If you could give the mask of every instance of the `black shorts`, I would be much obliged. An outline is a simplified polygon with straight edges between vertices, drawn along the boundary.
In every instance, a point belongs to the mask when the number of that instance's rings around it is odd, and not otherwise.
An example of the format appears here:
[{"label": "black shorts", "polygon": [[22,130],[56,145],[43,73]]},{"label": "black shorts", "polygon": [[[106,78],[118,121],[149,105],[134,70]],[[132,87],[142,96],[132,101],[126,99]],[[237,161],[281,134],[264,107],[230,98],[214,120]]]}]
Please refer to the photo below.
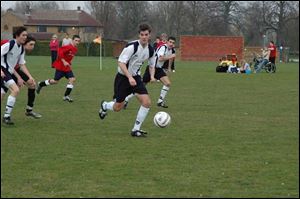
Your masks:
[{"label": "black shorts", "polygon": [[74,76],[74,75],[72,71],[65,72],[63,71],[56,70],[54,80],[57,81],[61,79],[63,77],[67,78],[67,79],[75,77]]},{"label": "black shorts", "polygon": [[[154,75],[155,79],[160,80],[162,77],[167,76],[165,72],[164,73],[164,69],[160,68],[155,68],[155,73]],[[143,76],[143,82],[146,83],[150,82],[151,79],[150,74],[149,67],[148,65]]]},{"label": "black shorts", "polygon": [[9,87],[5,86],[6,82],[10,82],[9,81],[13,83],[13,81],[16,85],[17,83],[17,78],[14,76],[16,75],[14,75],[9,72],[8,71],[7,69],[1,66],[1,68],[2,70],[5,75],[6,76],[2,78],[1,76],[1,87],[5,92],[5,94],[8,90],[8,88]]},{"label": "black shorts", "polygon": [[137,85],[132,87],[129,82],[127,77],[119,73],[117,73],[114,83],[114,94],[113,98],[119,103],[123,102],[128,95],[133,93],[142,94],[148,94],[147,90],[140,76],[138,75],[133,77],[135,80],[137,84]]}]

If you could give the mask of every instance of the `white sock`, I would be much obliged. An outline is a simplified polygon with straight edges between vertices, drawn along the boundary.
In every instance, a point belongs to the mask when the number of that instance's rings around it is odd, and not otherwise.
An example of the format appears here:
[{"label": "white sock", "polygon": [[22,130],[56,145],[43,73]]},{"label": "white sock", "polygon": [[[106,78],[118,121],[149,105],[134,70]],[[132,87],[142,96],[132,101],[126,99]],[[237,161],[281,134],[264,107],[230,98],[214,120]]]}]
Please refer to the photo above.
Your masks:
[{"label": "white sock", "polygon": [[125,101],[128,102],[131,98],[135,96],[133,93],[129,95],[125,98]]},{"label": "white sock", "polygon": [[50,80],[48,79],[49,80],[45,80],[45,82],[46,86],[50,85]]},{"label": "white sock", "polygon": [[158,100],[158,103],[162,102],[162,100],[163,102],[166,96],[168,91],[169,91],[170,87],[164,85],[161,90],[160,97]]},{"label": "white sock", "polygon": [[138,112],[136,120],[133,128],[132,131],[139,130],[140,130],[141,126],[145,119],[150,109],[151,108],[145,108],[147,107],[140,106],[140,108]]},{"label": "white sock", "polygon": [[113,108],[113,106],[115,102],[113,101],[109,102],[104,102],[103,105],[104,109],[107,110],[114,111]]},{"label": "white sock", "polygon": [[6,111],[5,112],[4,117],[10,117],[12,111],[16,101],[16,98],[10,95],[9,95],[7,99]]}]

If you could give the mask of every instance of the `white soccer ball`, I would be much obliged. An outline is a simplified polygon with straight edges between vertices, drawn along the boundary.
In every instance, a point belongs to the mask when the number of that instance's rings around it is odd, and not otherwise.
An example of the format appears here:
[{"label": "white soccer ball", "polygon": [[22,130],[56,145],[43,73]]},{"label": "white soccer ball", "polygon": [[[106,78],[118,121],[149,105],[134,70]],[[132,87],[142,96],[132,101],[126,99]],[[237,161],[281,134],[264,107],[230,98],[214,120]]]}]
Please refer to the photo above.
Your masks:
[{"label": "white soccer ball", "polygon": [[157,127],[164,128],[170,124],[171,122],[171,118],[169,114],[165,112],[161,111],[162,112],[157,112],[154,117],[153,119],[154,123]]}]

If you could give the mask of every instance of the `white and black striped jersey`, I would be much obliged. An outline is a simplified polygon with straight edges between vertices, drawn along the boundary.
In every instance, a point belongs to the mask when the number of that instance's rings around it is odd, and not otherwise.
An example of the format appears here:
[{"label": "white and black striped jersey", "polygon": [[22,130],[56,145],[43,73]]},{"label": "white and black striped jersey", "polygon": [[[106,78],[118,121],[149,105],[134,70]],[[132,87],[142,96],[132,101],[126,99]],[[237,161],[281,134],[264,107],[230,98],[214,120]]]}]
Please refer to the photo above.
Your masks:
[{"label": "white and black striped jersey", "polygon": [[167,60],[163,61],[159,61],[159,57],[162,56],[168,56],[175,53],[176,52],[172,49],[169,49],[167,45],[165,44],[163,45],[162,45],[156,50],[155,55],[156,55],[155,58],[155,67],[158,68],[162,68],[162,67]]},{"label": "white and black striped jersey", "polygon": [[[26,63],[24,58],[25,56],[25,51],[23,46],[18,44],[17,43],[15,40],[11,40],[11,41],[6,43],[1,46],[1,65],[9,71],[9,73],[13,74],[15,66],[18,64],[24,64]],[[13,47],[11,46],[11,50],[10,48],[10,44],[11,45],[13,45]]]},{"label": "white and black striped jersey", "polygon": [[[139,40],[137,40],[127,44],[120,55],[118,61],[127,65],[128,72],[133,76],[139,75],[141,74],[140,70],[143,64],[146,60],[148,60],[150,66],[154,67],[155,61],[154,51],[150,44],[149,43],[146,47],[142,47]],[[123,75],[125,75],[124,74],[120,67],[118,65],[118,72]]]}]

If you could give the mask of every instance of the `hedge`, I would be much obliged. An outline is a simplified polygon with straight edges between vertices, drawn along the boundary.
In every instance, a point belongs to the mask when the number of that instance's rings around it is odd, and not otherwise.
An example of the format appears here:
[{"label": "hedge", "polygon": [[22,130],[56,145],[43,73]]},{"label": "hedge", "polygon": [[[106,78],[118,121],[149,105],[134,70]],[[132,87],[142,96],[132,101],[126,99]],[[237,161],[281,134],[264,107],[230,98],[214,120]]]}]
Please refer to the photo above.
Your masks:
[{"label": "hedge", "polygon": [[[99,56],[100,52],[100,48],[99,50],[100,45],[99,44],[91,43],[80,43],[78,47],[78,48],[77,56]],[[34,49],[30,54],[29,52],[30,55],[45,56],[49,56],[50,54],[49,41],[37,41]],[[112,42],[110,41],[103,41],[102,48],[102,56],[106,56],[109,57],[113,56],[113,51]]]}]

